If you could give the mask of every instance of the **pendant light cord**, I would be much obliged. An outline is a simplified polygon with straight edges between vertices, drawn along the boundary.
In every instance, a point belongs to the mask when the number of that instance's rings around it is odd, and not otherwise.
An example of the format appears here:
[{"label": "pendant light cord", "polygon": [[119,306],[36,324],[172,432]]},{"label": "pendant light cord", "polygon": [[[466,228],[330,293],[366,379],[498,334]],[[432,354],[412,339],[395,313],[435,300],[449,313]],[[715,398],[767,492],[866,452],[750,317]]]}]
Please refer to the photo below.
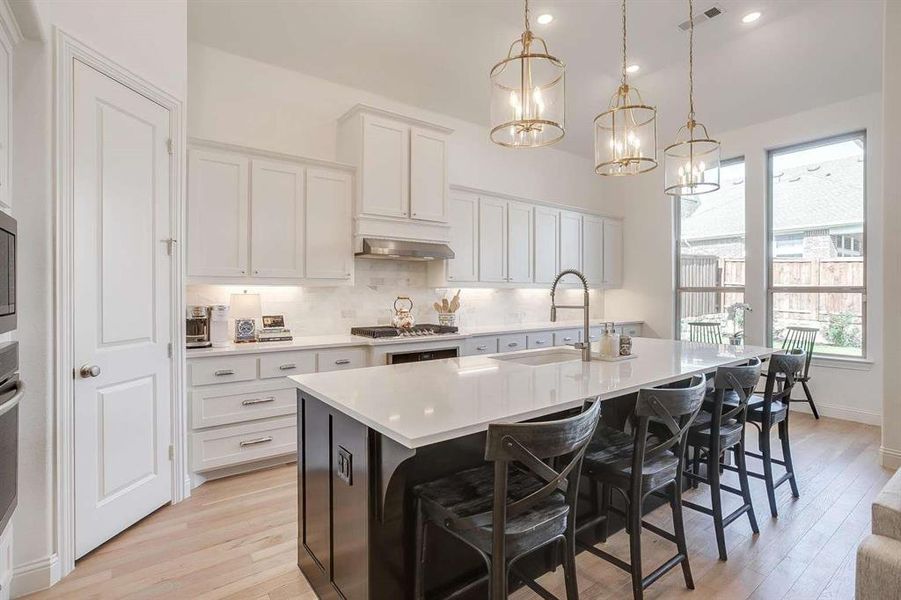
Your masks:
[{"label": "pendant light cord", "polygon": [[690,34],[689,49],[689,122],[693,127],[695,114],[693,99],[693,34],[694,30],[693,13],[693,4],[692,0],[688,0],[689,8],[689,22],[690,26],[689,30]]},{"label": "pendant light cord", "polygon": [[526,32],[530,32],[530,17],[529,0],[525,0],[524,23]]},{"label": "pendant light cord", "polygon": [[622,72],[621,83],[624,88],[627,82],[627,45],[626,22],[626,0],[622,0]]}]

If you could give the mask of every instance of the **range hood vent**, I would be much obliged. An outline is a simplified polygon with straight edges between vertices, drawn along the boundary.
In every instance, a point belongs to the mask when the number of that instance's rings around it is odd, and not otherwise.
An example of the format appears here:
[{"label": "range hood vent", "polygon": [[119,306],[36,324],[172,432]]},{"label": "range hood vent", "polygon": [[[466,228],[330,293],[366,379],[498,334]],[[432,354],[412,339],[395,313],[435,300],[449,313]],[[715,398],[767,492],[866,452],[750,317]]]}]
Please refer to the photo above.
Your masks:
[{"label": "range hood vent", "polygon": [[453,250],[446,244],[441,243],[421,242],[374,238],[364,238],[362,242],[362,251],[354,254],[359,257],[397,260],[418,261],[443,260],[455,258]]}]

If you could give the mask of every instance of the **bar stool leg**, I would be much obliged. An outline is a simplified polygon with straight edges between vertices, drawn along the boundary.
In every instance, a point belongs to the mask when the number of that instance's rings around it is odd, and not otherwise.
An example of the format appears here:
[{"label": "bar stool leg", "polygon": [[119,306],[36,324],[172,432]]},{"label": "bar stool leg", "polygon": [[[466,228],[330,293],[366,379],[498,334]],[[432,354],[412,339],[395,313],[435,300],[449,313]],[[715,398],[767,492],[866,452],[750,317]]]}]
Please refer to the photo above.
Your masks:
[{"label": "bar stool leg", "polygon": [[787,419],[779,424],[781,435],[782,450],[786,471],[790,473],[789,482],[792,492],[793,497],[798,498],[799,492],[795,478],[795,473],[793,468],[793,464],[790,446],[789,435],[788,421]]},{"label": "bar stool leg", "polygon": [[688,557],[687,545],[685,536],[682,510],[681,485],[677,482],[674,483],[670,500],[673,516],[674,531],[677,542],[677,550],[685,557],[681,564],[686,587],[689,589],[694,589],[694,585]]},{"label": "bar stool leg", "polygon": [[505,562],[501,557],[490,556],[490,600],[507,600],[507,576]]},{"label": "bar stool leg", "polygon": [[760,448],[763,458],[764,478],[772,517],[778,517],[778,513],[775,496],[775,492],[772,463],[772,455],[770,435],[770,428],[766,426],[762,428],[760,435]]},{"label": "bar stool leg", "polygon": [[416,508],[415,555],[414,590],[414,596],[415,600],[424,600],[424,579],[425,557],[425,545],[426,525],[421,505],[421,501],[416,501]]},{"label": "bar stool leg", "polygon": [[570,515],[564,540],[563,562],[566,596],[566,600],[578,600],[579,597],[575,559],[575,515]]},{"label": "bar stool leg", "polygon": [[628,517],[628,521],[630,525],[630,560],[633,594],[634,600],[643,600],[641,544],[641,535],[642,531],[641,518],[642,501],[640,497],[630,497],[629,502]]},{"label": "bar stool leg", "polygon": [[601,542],[606,543],[609,529],[609,507],[612,490],[602,483],[598,483],[600,495],[600,514],[604,515],[605,518],[598,524],[597,532]]},{"label": "bar stool leg", "polygon": [[735,460],[737,464],[739,479],[744,503],[748,505],[749,509],[747,513],[752,530],[755,534],[759,533],[758,525],[754,511],[750,490],[746,461],[744,450],[744,439],[739,444],[733,447]]},{"label": "bar stool leg", "polygon": [[720,459],[720,455],[718,444],[714,441],[711,445],[708,455],[707,468],[707,479],[710,487],[712,508],[715,532],[720,560],[727,561],[727,554],[725,542],[720,483],[720,471],[719,467]]},{"label": "bar stool leg", "polygon": [[[693,449],[692,472],[697,477],[700,473],[700,461],[701,463],[700,446],[694,446]],[[697,478],[693,478],[691,485],[691,487],[695,489],[699,487],[699,482]]]}]

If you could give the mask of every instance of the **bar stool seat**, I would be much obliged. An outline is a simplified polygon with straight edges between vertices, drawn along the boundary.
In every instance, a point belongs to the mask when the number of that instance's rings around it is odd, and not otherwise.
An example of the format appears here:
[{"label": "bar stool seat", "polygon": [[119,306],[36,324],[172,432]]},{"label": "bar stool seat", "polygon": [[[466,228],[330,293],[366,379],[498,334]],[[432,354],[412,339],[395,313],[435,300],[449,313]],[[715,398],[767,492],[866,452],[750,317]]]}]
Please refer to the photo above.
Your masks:
[{"label": "bar stool seat", "polygon": [[[706,411],[700,411],[688,433],[688,442],[690,446],[694,446],[706,444],[710,440],[712,425],[713,415]],[[719,433],[720,447],[730,447],[741,440],[743,429],[743,425],[738,421],[734,419],[728,419],[721,422]]]},{"label": "bar stool seat", "polygon": [[[618,445],[605,446],[603,441],[593,440],[586,451],[583,463],[583,472],[588,476],[612,483],[616,481],[628,484],[632,477],[631,459],[634,455],[634,438],[623,432],[617,432],[626,438],[623,440],[618,436],[609,438]],[[641,480],[642,491],[656,489],[664,482],[675,479],[679,468],[679,457],[671,453],[664,453],[649,460],[642,465]]]},{"label": "bar stool seat", "polygon": [[[760,423],[763,419],[763,407],[765,400],[760,394],[754,394],[749,401],[748,410],[748,420]],[[770,422],[774,424],[785,420],[785,413],[787,410],[787,404],[778,400],[773,400],[771,407],[771,417]],[[739,405],[739,398],[736,392],[729,390],[724,393],[724,405],[733,407]],[[702,414],[709,411],[708,401],[713,397],[711,392],[705,401],[704,411],[700,414],[696,420],[696,425],[703,418]]]},{"label": "bar stool seat", "polygon": [[[413,492],[422,502],[422,509],[428,518],[442,523],[454,534],[463,538],[486,553],[491,551],[492,537],[492,521],[473,523],[473,527],[458,528],[452,525],[456,520],[490,512],[493,504],[494,474],[493,466],[487,465],[464,471],[414,487]],[[563,493],[557,491],[522,513],[507,521],[505,529],[506,552],[516,555],[533,547],[535,538],[548,539],[562,535],[566,528],[569,509]],[[511,467],[508,477],[508,502],[519,501],[544,487],[535,477],[520,469]]]}]

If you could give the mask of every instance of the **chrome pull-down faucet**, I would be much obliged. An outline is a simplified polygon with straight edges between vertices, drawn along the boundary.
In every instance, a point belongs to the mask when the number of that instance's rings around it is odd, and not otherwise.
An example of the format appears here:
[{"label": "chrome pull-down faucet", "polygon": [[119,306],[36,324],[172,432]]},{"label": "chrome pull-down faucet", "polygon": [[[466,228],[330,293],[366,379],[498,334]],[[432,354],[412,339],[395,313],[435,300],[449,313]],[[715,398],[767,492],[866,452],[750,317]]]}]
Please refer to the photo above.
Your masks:
[{"label": "chrome pull-down faucet", "polygon": [[[557,308],[572,309],[582,309],[584,317],[584,327],[582,341],[574,344],[574,348],[582,350],[582,360],[589,363],[591,359],[591,345],[589,327],[589,288],[586,277],[579,271],[574,269],[567,269],[560,272],[556,277],[554,281],[550,292],[551,302],[550,318],[551,322],[557,322]],[[571,274],[577,276],[580,280],[583,286],[584,292],[583,306],[573,305],[555,305],[555,294],[556,288],[560,280],[567,274]]]}]

